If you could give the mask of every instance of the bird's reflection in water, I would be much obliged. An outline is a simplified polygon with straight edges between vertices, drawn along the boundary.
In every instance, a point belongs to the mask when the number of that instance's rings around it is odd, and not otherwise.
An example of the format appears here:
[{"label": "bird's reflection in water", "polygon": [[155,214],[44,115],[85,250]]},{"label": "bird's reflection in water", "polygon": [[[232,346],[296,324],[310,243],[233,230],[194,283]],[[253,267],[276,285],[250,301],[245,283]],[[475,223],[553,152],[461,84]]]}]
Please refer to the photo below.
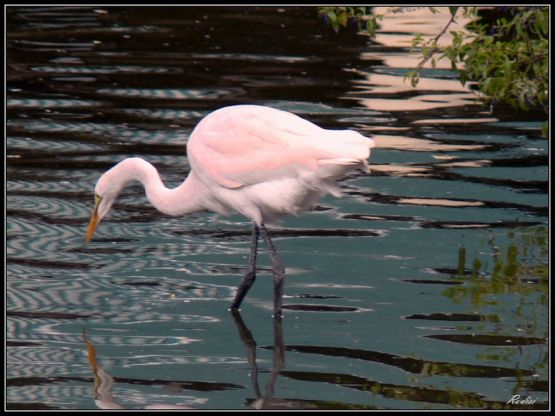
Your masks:
[{"label": "bird's reflection in water", "polygon": [[125,409],[125,407],[116,401],[113,396],[111,391],[114,384],[114,379],[99,366],[96,357],[96,351],[94,346],[88,337],[85,328],[83,331],[83,339],[87,347],[87,354],[89,362],[91,365],[95,379],[95,386],[94,390],[95,404],[101,409]]},{"label": "bird's reflection in water", "polygon": [[[127,409],[127,407],[117,401],[112,394],[112,389],[115,384],[114,380],[98,363],[96,356],[96,351],[94,345],[88,337],[85,328],[83,331],[83,338],[87,348],[88,359],[93,371],[95,382],[94,395],[95,403],[98,408],[106,410]],[[144,409],[148,409],[152,410],[157,409],[191,409],[190,406],[162,403],[158,403],[154,404],[148,404],[142,407]]]},{"label": "bird's reflection in water", "polygon": [[254,409],[284,409],[299,408],[299,404],[296,400],[280,399],[274,398],[276,381],[281,371],[285,366],[284,355],[284,344],[281,317],[278,316],[273,318],[274,343],[273,350],[273,362],[271,374],[265,389],[265,394],[262,394],[258,381],[258,369],[256,361],[256,350],[257,346],[252,333],[245,324],[238,310],[232,310],[231,312],[238,330],[239,335],[247,350],[247,357],[251,370],[251,378],[256,399],[249,402],[249,406]]}]

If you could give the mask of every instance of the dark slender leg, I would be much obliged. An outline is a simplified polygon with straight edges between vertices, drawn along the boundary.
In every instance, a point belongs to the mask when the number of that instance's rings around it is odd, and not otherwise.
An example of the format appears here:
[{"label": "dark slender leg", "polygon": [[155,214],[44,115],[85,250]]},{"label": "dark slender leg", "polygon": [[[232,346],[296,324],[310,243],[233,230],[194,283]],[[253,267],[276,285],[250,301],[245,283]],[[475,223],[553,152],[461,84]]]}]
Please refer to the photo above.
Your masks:
[{"label": "dark slender leg", "polygon": [[259,229],[256,223],[253,223],[252,233],[251,238],[251,250],[248,269],[239,287],[236,295],[232,303],[231,308],[233,310],[237,310],[240,306],[242,301],[253,284],[256,278],[256,264],[258,241],[259,233]]},{"label": "dark slender leg", "polygon": [[262,231],[264,239],[265,239],[268,251],[271,258],[274,277],[274,318],[279,319],[281,318],[281,314],[283,293],[283,289],[285,274],[285,267],[278,255],[274,246],[269,236],[266,228],[264,224],[261,224],[260,227]]}]

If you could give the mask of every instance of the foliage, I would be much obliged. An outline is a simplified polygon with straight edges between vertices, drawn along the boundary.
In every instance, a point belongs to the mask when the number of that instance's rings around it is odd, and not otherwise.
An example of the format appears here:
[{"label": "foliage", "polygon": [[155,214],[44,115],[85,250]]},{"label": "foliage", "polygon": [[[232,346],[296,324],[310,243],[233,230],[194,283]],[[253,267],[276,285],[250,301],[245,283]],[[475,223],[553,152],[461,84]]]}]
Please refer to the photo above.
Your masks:
[{"label": "foliage", "polygon": [[539,7],[509,7],[508,16],[498,18],[492,26],[475,20],[470,26],[472,33],[453,32],[453,43],[443,50],[441,57],[445,57],[451,61],[452,69],[460,71],[462,83],[470,80],[477,80],[480,91],[492,100],[507,102],[512,106],[526,111],[531,107],[543,107],[547,112],[548,94],[548,50],[549,46],[548,9]]},{"label": "foliage", "polygon": [[319,7],[318,10],[320,17],[328,24],[332,27],[335,32],[339,31],[341,27],[345,28],[349,26],[351,27],[355,27],[359,30],[367,30],[372,35],[374,35],[378,27],[377,20],[381,20],[384,16],[380,15],[375,16],[370,14],[369,7],[336,6],[335,6],[329,6],[325,7]]},{"label": "foliage", "polygon": [[[475,81],[484,101],[491,104],[506,103],[517,109],[526,111],[539,108],[548,113],[548,92],[549,10],[547,6],[539,7],[497,7],[492,10],[499,15],[490,21],[484,21],[479,15],[477,7],[465,7],[449,6],[450,17],[445,26],[435,37],[425,41],[421,35],[414,35],[412,46],[419,49],[422,55],[419,63],[415,69],[410,71],[407,76],[413,86],[417,85],[421,69],[429,62],[434,68],[438,59],[449,59],[451,68],[459,73],[461,82]],[[319,7],[319,14],[336,32],[350,24],[366,30],[373,37],[378,29],[378,22],[386,15],[371,15],[369,7]],[[438,42],[439,38],[446,33],[451,25],[459,17],[469,18],[471,22],[467,27],[470,31],[450,31],[453,40],[449,46],[441,47]],[[403,7],[391,7],[387,13],[397,13],[411,8]],[[434,14],[438,12],[438,7],[429,7]]]}]

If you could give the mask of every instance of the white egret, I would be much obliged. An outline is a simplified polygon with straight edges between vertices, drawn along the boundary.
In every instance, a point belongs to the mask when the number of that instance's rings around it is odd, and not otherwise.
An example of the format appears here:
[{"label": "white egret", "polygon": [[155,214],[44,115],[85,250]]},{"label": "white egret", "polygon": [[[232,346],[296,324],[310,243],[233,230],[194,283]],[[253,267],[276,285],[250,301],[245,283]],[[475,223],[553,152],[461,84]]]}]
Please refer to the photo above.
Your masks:
[{"label": "white egret", "polygon": [[265,224],[276,220],[285,215],[297,215],[313,206],[321,195],[328,193],[339,197],[341,193],[335,181],[352,169],[361,168],[367,171],[367,159],[375,142],[352,130],[327,130],[286,111],[255,105],[236,105],[219,109],[205,116],[193,130],[187,144],[187,154],[191,169],[185,181],[174,189],[169,189],[164,186],[156,169],[149,163],[138,157],[125,159],[103,174],[95,186],[95,206],[86,235],[86,241],[89,242],[100,220],[106,216],[121,190],[131,181],[139,181],[144,186],[148,200],[162,213],[177,216],[207,209],[222,214],[239,213],[252,220],[252,243],[248,268],[230,307],[236,311],[255,280],[258,239],[261,232],[271,258],[274,278],[274,317],[281,316],[284,276],[285,269],[268,234]]}]

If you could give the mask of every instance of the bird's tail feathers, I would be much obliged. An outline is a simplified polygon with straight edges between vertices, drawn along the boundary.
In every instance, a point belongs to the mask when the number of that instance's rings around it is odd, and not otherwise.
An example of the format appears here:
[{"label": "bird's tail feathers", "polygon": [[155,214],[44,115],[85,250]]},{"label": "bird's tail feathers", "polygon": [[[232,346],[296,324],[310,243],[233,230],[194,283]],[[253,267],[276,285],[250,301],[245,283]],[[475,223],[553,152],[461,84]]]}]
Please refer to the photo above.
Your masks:
[{"label": "bird's tail feathers", "polygon": [[335,158],[333,159],[322,159],[318,161],[317,177],[322,178],[329,178],[331,179],[340,177],[351,170],[359,168],[366,172],[369,172],[367,161],[365,159],[343,158]]}]

